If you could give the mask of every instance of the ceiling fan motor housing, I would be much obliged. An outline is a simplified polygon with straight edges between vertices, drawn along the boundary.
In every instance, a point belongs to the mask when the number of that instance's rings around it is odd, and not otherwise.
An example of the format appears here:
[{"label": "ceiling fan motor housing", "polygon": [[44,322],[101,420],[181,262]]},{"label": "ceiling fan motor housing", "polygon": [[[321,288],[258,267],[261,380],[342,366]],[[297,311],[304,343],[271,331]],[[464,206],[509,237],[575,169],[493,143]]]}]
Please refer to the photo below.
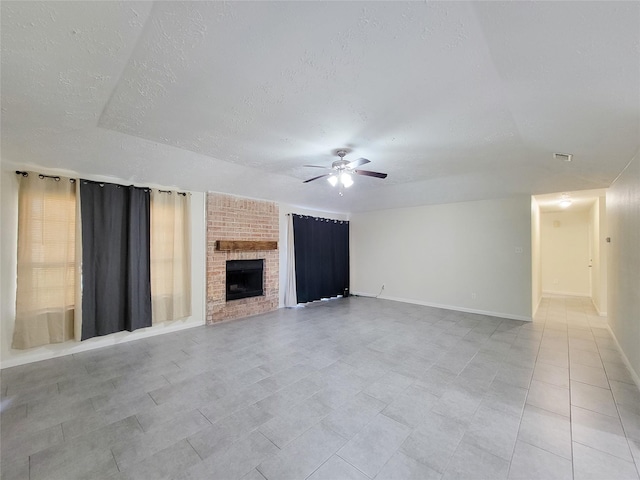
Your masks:
[{"label": "ceiling fan motor housing", "polygon": [[348,161],[341,158],[340,160],[337,160],[332,163],[332,168],[337,170],[340,171],[347,169],[347,165],[350,163]]}]

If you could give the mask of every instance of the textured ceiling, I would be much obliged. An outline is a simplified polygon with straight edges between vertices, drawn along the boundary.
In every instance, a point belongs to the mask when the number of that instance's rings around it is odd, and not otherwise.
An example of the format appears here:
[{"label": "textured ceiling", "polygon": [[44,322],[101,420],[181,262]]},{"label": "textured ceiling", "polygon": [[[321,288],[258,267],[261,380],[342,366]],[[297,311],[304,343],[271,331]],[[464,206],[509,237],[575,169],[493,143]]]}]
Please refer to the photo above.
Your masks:
[{"label": "textured ceiling", "polygon": [[[2,161],[24,163],[202,191],[211,190],[279,201],[312,208],[344,212],[608,187],[640,147],[640,2],[125,2],[2,2]],[[303,185],[301,181],[323,172],[303,164],[330,165],[333,150],[342,146],[352,150],[347,159],[365,157],[373,161],[365,168],[389,173],[387,180],[360,177],[342,198],[323,180]],[[552,152],[574,153],[574,161],[566,164],[553,159]]]}]

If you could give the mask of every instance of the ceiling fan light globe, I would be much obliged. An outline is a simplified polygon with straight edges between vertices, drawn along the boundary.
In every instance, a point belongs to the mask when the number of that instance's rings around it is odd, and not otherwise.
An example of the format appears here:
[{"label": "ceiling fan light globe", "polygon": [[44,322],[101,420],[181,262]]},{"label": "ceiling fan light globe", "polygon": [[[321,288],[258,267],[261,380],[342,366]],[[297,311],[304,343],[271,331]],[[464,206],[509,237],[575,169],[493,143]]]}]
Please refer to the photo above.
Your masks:
[{"label": "ceiling fan light globe", "polygon": [[328,177],[327,180],[331,185],[335,187],[336,186],[338,182],[338,178],[336,176],[332,175]]},{"label": "ceiling fan light globe", "polygon": [[354,183],[352,178],[350,174],[345,172],[341,174],[340,179],[340,180],[342,184],[345,188],[349,188]]}]

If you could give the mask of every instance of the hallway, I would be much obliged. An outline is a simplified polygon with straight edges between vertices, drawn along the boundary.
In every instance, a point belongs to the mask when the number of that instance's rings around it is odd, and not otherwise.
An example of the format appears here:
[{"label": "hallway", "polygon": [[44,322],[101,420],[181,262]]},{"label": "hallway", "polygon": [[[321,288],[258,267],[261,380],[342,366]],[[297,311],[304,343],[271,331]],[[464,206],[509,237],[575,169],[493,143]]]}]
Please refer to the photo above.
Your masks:
[{"label": "hallway", "polygon": [[[572,448],[569,452],[565,441],[563,457],[573,457],[574,478],[637,478],[630,464],[635,456],[636,464],[640,463],[640,394],[607,327],[605,318],[599,316],[588,297],[554,297],[543,297],[534,322],[543,332],[519,436],[526,436],[528,424],[533,430],[542,429],[545,433],[527,441],[557,454],[562,454],[561,442],[554,446],[548,428],[557,430],[558,437],[571,435]],[[527,418],[532,405],[565,417],[556,417],[552,423],[548,413],[529,424]]]}]

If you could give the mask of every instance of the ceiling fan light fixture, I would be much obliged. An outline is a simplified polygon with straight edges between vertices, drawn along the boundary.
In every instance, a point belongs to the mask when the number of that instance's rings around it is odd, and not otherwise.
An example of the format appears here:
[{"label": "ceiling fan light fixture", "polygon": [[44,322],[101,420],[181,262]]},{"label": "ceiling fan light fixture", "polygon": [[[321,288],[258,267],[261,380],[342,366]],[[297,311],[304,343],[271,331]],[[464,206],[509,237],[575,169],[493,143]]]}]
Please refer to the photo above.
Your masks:
[{"label": "ceiling fan light fixture", "polygon": [[331,185],[335,187],[336,186],[338,182],[338,178],[334,175],[332,175],[328,177],[327,180]]},{"label": "ceiling fan light fixture", "polygon": [[348,188],[354,184],[353,180],[350,174],[346,172],[343,172],[340,176],[340,180],[342,184],[345,188]]}]

